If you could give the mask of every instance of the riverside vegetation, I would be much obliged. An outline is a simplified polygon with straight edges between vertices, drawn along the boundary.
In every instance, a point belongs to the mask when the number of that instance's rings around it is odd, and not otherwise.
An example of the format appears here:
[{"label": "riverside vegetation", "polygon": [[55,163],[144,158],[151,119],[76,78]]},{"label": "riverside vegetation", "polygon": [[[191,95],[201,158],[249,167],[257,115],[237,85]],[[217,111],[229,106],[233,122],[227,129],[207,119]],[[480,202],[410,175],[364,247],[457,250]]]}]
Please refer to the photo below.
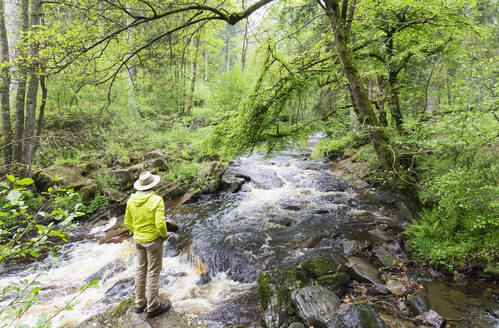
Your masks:
[{"label": "riverside vegetation", "polygon": [[[230,160],[241,154],[254,151],[270,153],[305,143],[313,132],[320,131],[325,135],[311,156],[349,165],[347,171],[356,181],[404,195],[415,218],[404,231],[412,258],[455,276],[482,271],[495,277],[499,273],[498,156],[498,4],[496,0],[422,1],[379,1],[331,0],[315,2],[300,0],[281,2],[262,0],[250,4],[243,1],[193,3],[160,1],[79,1],[1,0],[0,5],[1,103],[2,115],[0,203],[0,264],[5,267],[21,258],[44,257],[68,237],[74,224],[124,200],[137,174],[146,168],[162,175],[161,194],[170,199],[196,200],[203,193],[238,189],[239,185],[221,185],[220,179]],[[38,288],[35,280],[23,283],[25,287],[8,287],[1,295],[16,301],[0,312],[13,322],[36,302]],[[47,325],[50,318],[40,319],[40,326]]]}]

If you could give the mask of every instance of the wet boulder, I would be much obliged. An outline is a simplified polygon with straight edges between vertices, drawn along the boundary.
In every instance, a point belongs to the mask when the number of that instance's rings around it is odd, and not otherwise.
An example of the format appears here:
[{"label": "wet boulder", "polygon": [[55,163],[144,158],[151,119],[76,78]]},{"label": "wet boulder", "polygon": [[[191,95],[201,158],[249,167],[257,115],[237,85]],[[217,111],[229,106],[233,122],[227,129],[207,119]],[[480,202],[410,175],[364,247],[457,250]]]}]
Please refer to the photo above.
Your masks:
[{"label": "wet boulder", "polygon": [[384,321],[380,317],[376,311],[370,306],[366,304],[361,304],[357,303],[355,304],[349,304],[343,307],[335,313],[331,321],[328,322],[328,328],[353,328],[351,327],[360,328],[388,328]]},{"label": "wet boulder", "polygon": [[384,294],[389,293],[385,286],[384,288],[385,283],[381,277],[377,269],[365,260],[355,257],[350,257],[348,260],[348,265],[350,269],[352,277],[357,281],[371,283],[376,290],[380,293]]},{"label": "wet boulder", "polygon": [[418,315],[422,315],[430,309],[429,302],[428,300],[425,292],[421,292],[416,294],[407,295],[407,301],[408,307],[412,310],[414,314]]},{"label": "wet boulder", "polygon": [[322,276],[317,279],[318,284],[322,285],[333,292],[340,297],[342,297],[346,295],[348,287],[351,281],[350,276],[345,273],[342,272],[338,273],[327,275]]},{"label": "wet boulder", "polygon": [[134,278],[126,278],[118,281],[110,288],[105,292],[104,301],[109,302],[119,300],[130,297],[134,295]]},{"label": "wet boulder", "polygon": [[85,282],[88,283],[92,281],[97,280],[101,283],[105,282],[107,280],[115,275],[120,273],[126,270],[127,269],[126,265],[122,259],[117,259],[119,260],[113,261],[105,265],[100,269],[98,270],[86,279]]},{"label": "wet boulder", "polygon": [[227,179],[223,178],[220,184],[220,190],[225,191],[230,193],[234,193],[240,190],[242,185],[247,181],[241,178],[239,178]]},{"label": "wet boulder", "polygon": [[343,247],[344,254],[348,256],[351,256],[360,254],[365,253],[366,249],[367,251],[371,245],[372,244],[368,241],[364,240],[347,240],[342,243]]},{"label": "wet boulder", "polygon": [[332,274],[339,272],[344,272],[345,268],[338,262],[330,258],[326,257],[316,257],[304,261],[300,263],[300,267],[312,277],[314,278],[318,278],[325,275]]},{"label": "wet boulder", "polygon": [[310,286],[293,291],[290,297],[293,301],[300,317],[305,322],[314,327],[323,328],[327,328],[327,323],[333,316],[341,304],[341,301],[335,293],[321,286]]},{"label": "wet boulder", "polygon": [[386,286],[389,292],[397,296],[400,296],[405,294],[406,292],[406,288],[404,284],[400,281],[395,279],[391,279],[387,281]]},{"label": "wet boulder", "polygon": [[295,313],[291,298],[291,291],[303,286],[307,281],[306,275],[303,271],[294,269],[288,269],[286,270],[280,270],[262,271],[259,275],[257,279],[258,292],[263,310],[264,318],[267,328],[276,328],[280,327],[289,320],[289,316]]},{"label": "wet boulder", "polygon": [[76,328],[103,328],[107,327],[120,328],[127,328],[131,327],[138,328],[164,327],[173,328],[188,328],[189,326],[187,321],[184,316],[173,309],[163,314],[151,319],[147,319],[144,314],[137,314],[133,312],[134,304],[134,297],[127,299],[119,304],[115,309],[108,313],[104,313],[96,315],[80,323]]},{"label": "wet boulder", "polygon": [[386,247],[382,246],[377,246],[373,248],[373,251],[376,256],[384,266],[394,266],[401,262],[401,260],[390,252]]}]

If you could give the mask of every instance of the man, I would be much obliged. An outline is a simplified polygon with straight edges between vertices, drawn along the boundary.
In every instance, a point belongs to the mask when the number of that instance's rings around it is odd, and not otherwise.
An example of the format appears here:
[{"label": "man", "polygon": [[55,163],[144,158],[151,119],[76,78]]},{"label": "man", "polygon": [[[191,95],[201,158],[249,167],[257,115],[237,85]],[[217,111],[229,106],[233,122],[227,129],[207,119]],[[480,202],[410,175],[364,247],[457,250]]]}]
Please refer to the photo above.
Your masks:
[{"label": "man", "polygon": [[[137,269],[135,281],[135,313],[142,313],[147,307],[147,318],[151,318],[166,312],[171,308],[171,304],[167,303],[161,304],[159,297],[160,277],[162,266],[163,243],[167,235],[167,229],[165,221],[164,203],[162,198],[151,190],[160,182],[160,177],[152,174],[148,171],[142,173],[137,181],[133,184],[137,192],[131,195],[127,203],[124,223],[129,230],[133,233],[133,237],[136,243],[137,263]],[[146,279],[147,281],[147,296],[146,293]]]}]

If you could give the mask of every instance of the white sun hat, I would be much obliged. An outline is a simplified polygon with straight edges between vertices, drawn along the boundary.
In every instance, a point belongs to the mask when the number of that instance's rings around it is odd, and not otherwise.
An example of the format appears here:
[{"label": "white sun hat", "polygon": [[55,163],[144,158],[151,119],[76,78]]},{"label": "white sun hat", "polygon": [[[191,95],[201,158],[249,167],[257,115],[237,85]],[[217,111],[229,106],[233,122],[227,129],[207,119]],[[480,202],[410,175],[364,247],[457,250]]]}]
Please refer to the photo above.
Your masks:
[{"label": "white sun hat", "polygon": [[149,190],[158,184],[160,180],[160,176],[151,174],[152,173],[148,171],[144,171],[146,172],[141,173],[138,180],[135,181],[134,186],[135,189],[141,191]]}]

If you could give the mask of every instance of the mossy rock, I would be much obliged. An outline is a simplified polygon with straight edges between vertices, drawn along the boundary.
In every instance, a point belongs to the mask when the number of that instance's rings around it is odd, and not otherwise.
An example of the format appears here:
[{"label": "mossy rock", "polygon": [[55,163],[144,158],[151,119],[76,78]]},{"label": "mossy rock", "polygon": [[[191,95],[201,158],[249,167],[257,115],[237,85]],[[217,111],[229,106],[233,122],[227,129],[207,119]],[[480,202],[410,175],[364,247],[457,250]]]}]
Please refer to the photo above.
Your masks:
[{"label": "mossy rock", "polygon": [[350,276],[343,272],[327,275],[322,276],[317,279],[317,282],[321,285],[332,291],[337,295],[341,297],[345,296],[348,286],[351,281]]},{"label": "mossy rock", "polygon": [[121,302],[118,306],[108,313],[99,314],[90,318],[79,324],[76,328],[106,328],[110,327],[117,328],[127,328],[131,327],[138,328],[164,327],[173,328],[185,328],[189,327],[187,322],[183,315],[173,310],[171,310],[166,313],[151,319],[146,319],[145,313],[137,314],[133,312],[134,302],[134,296]]},{"label": "mossy rock", "polygon": [[304,270],[313,278],[318,278],[326,275],[333,274],[339,272],[345,272],[344,266],[340,263],[330,258],[326,257],[318,257],[312,258],[301,262],[300,267]]},{"label": "mossy rock", "polygon": [[291,295],[292,291],[302,287],[307,283],[307,276],[301,269],[287,269],[285,270],[278,270],[264,271],[260,273],[257,279],[257,284],[263,310],[265,322],[268,328],[274,328],[281,327],[284,323],[288,321],[289,317],[294,314],[295,310],[292,304]]}]

